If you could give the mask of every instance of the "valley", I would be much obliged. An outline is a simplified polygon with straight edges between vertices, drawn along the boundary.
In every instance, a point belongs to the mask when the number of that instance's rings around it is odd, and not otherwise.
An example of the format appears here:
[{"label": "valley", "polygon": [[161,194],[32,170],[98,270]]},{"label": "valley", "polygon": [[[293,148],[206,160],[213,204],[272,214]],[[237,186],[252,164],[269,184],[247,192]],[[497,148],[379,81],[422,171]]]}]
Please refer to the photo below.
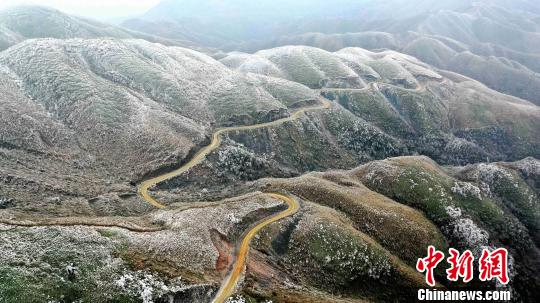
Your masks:
[{"label": "valley", "polygon": [[477,259],[484,249],[507,248],[509,284],[474,279],[468,283],[448,280],[443,265],[434,270],[437,290],[510,291],[513,302],[535,302],[540,286],[540,109],[536,82],[540,7],[533,1],[391,1],[387,2],[341,0],[333,4],[318,1],[272,2],[166,0],[142,15],[115,25],[71,15],[52,8],[24,5],[0,11],[0,291],[0,302],[137,302],[318,303],[409,302],[417,300],[417,290],[427,288],[425,274],[416,270],[417,259],[425,257],[428,245],[445,252],[451,248],[470,251]]}]

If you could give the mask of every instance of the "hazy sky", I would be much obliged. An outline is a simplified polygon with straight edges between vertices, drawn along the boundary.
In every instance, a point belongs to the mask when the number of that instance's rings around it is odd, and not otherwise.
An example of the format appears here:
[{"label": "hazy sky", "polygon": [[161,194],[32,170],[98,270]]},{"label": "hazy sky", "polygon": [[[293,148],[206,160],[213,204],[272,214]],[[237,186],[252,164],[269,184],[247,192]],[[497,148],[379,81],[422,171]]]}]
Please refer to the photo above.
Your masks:
[{"label": "hazy sky", "polygon": [[53,7],[70,14],[75,14],[81,16],[92,17],[96,19],[109,19],[128,16],[137,15],[145,12],[149,9],[158,4],[161,0],[0,0],[0,9],[15,5],[26,4],[35,4]]}]

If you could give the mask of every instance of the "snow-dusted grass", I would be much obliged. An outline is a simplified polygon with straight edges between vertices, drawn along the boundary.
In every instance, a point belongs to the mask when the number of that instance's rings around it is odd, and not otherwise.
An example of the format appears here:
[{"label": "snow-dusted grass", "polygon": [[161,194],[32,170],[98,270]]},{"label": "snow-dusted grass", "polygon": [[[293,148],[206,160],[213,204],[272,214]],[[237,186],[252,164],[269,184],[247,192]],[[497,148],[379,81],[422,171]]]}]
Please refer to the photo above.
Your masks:
[{"label": "snow-dusted grass", "polygon": [[[0,251],[2,258],[0,265],[0,298],[5,298],[9,301],[27,302],[33,299],[40,301],[59,301],[63,298],[74,302],[130,302],[135,301],[152,302],[160,297],[172,295],[177,292],[190,291],[191,282],[180,277],[173,279],[164,277],[162,272],[136,269],[131,268],[138,261],[130,259],[134,253],[157,264],[161,262],[172,269],[183,268],[191,272],[202,272],[214,270],[218,254],[211,239],[210,230],[216,230],[225,235],[232,233],[243,217],[262,208],[278,206],[282,201],[271,200],[264,195],[253,194],[231,200],[224,204],[184,210],[180,209],[165,210],[154,213],[150,218],[155,222],[160,222],[167,230],[148,233],[139,233],[117,228],[98,229],[91,227],[34,227],[28,228],[0,225]],[[73,262],[75,269],[75,279],[70,278],[65,268]]]}]

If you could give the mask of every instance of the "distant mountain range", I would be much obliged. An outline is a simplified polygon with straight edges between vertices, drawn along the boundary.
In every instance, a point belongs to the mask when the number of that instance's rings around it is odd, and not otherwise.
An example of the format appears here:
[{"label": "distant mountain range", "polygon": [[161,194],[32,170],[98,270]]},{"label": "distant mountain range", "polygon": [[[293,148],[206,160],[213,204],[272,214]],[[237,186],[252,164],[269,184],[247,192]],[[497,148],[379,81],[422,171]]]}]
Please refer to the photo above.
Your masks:
[{"label": "distant mountain range", "polygon": [[[308,15],[301,13],[308,10],[309,2],[299,2],[281,15],[282,10],[274,7],[288,7],[286,3],[269,5],[266,11],[236,10],[244,1],[216,2],[165,1],[140,18],[129,20],[124,23],[126,27],[167,37],[185,39],[228,50],[254,51],[285,45],[307,45],[334,51],[347,47],[361,47],[373,50],[387,48],[409,54],[437,67],[460,73],[481,81],[493,89],[540,104],[540,96],[536,93],[540,88],[540,5],[535,1],[429,1],[340,1],[330,10],[323,1],[312,3],[312,7],[319,7],[329,10],[324,15],[314,12]],[[205,4],[215,12],[232,11],[245,13],[245,15],[223,14],[206,14]],[[196,16],[213,16],[207,20]]]},{"label": "distant mountain range", "polygon": [[[514,301],[533,302],[540,292],[540,101],[538,72],[540,5],[533,1],[404,1],[307,1],[184,1],[165,1],[140,18],[127,21],[122,28],[68,15],[52,9],[27,5],[0,12],[0,272],[0,302],[210,302],[238,260],[239,245],[253,229],[290,206],[274,196],[279,193],[288,197],[299,208],[257,232],[250,244],[235,292],[248,302],[325,303],[414,302],[418,289],[426,287],[425,277],[414,268],[418,258],[424,257],[428,244],[446,252],[450,247],[474,252],[476,258],[483,249],[508,248],[510,283],[506,286],[475,280],[470,283],[449,282],[443,267],[434,272],[438,283],[448,290],[510,290]],[[140,190],[161,201],[157,210]],[[147,188],[141,184],[157,176],[161,179]]]},{"label": "distant mountain range", "polygon": [[36,6],[19,6],[0,11],[0,50],[3,50],[24,40],[38,38],[57,38],[61,39],[76,38],[92,38],[107,37],[124,39],[129,38],[137,38],[167,45],[174,45],[188,47],[197,48],[197,44],[192,42],[174,39],[161,38],[151,34],[146,34],[84,18],[68,15],[52,8]]},{"label": "distant mountain range", "polygon": [[[327,98],[335,101],[336,108],[324,115],[315,117],[311,123],[328,131],[315,136],[295,138],[307,149],[299,154],[281,143],[291,140],[289,130],[263,144],[276,157],[266,173],[282,175],[314,169],[344,168],[371,160],[406,154],[420,153],[446,164],[464,164],[487,160],[517,160],[527,156],[540,157],[540,108],[529,102],[495,92],[466,77],[434,69],[412,57],[392,51],[374,53],[360,48],[349,48],[333,53],[311,47],[291,46],[265,50],[252,54],[232,53],[219,61],[193,50],[150,43],[142,40],[103,39],[41,39],[24,41],[0,53],[0,71],[3,95],[1,104],[3,125],[0,130],[3,146],[13,150],[25,151],[31,159],[34,153],[47,155],[64,154],[78,164],[63,169],[90,169],[86,175],[108,176],[134,182],[156,170],[172,165],[190,154],[205,142],[212,129],[221,126],[263,123],[287,116],[297,107],[318,102],[318,90]],[[30,193],[29,202],[44,192]],[[265,176],[265,168],[256,173]],[[59,178],[47,175],[49,181]],[[313,148],[322,151],[313,155]]]}]

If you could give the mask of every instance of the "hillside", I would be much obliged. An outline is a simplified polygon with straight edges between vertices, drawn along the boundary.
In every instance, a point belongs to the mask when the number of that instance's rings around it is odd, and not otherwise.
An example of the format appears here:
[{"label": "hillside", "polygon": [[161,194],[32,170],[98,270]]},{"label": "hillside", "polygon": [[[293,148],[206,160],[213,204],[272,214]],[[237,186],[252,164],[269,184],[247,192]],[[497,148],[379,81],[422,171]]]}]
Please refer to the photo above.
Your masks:
[{"label": "hillside", "polygon": [[[4,261],[0,267],[2,273],[0,297],[16,300],[38,299],[62,295],[66,298],[93,301],[146,299],[160,302],[172,297],[181,302],[206,302],[210,300],[232,259],[233,246],[247,226],[280,208],[276,202],[259,191],[287,191],[301,203],[301,211],[264,230],[252,245],[244,282],[238,292],[251,299],[285,302],[385,302],[397,297],[407,300],[415,299],[417,288],[423,287],[424,278],[413,269],[416,257],[425,253],[424,246],[431,244],[444,251],[448,246],[478,252],[483,246],[508,247],[511,255],[511,288],[515,300],[529,301],[537,295],[539,260],[538,250],[539,192],[526,183],[539,178],[538,161],[531,158],[519,162],[480,164],[461,167],[440,167],[427,157],[399,157],[368,163],[350,171],[330,171],[323,173],[311,173],[291,179],[263,179],[233,188],[237,198],[192,204],[177,203],[168,208],[140,217],[121,218],[101,217],[100,223],[137,227],[139,231],[116,227],[74,226],[15,227],[2,224],[0,249],[4,254]],[[22,221],[29,225],[69,223],[64,219],[54,219],[3,211],[0,218],[4,222]],[[446,282],[443,270],[436,272],[436,280],[449,289],[483,289],[491,286],[476,283],[465,285]],[[66,280],[61,265],[66,259],[76,263],[79,269],[76,280]],[[159,193],[178,201],[184,195],[175,190]],[[46,249],[54,242],[55,250]],[[83,222],[83,217],[71,222]]]},{"label": "hillside", "polygon": [[[404,18],[407,14],[392,11],[388,7],[397,7],[392,2],[373,8],[373,16],[387,16],[381,20],[373,20],[358,24],[348,24],[346,20],[341,20],[346,29],[338,27],[332,30],[325,28],[306,28],[304,33],[293,35],[289,34],[277,37],[240,42],[225,46],[231,49],[250,52],[284,45],[306,45],[333,51],[348,47],[360,47],[372,50],[383,49],[391,49],[414,56],[422,61],[440,68],[453,71],[475,79],[498,91],[525,99],[540,105],[540,99],[536,92],[540,89],[539,66],[540,61],[538,12],[530,1],[516,2],[511,4],[493,2],[478,2],[472,6],[468,5],[458,8],[438,10],[408,18]],[[396,5],[406,10],[407,5]],[[390,16],[402,16],[393,20]],[[526,8],[527,14],[522,10]]]},{"label": "hillside", "polygon": [[[0,196],[16,195],[21,203],[40,199],[56,199],[60,189],[68,205],[85,201],[94,195],[102,194],[111,182],[124,189],[149,173],[178,163],[195,151],[205,142],[210,131],[218,126],[259,123],[290,115],[287,107],[299,102],[316,102],[317,95],[304,86],[283,80],[254,75],[245,75],[231,71],[220,63],[205,55],[188,49],[164,46],[140,40],[62,40],[47,39],[27,41],[0,53],[1,116],[0,133],[2,151],[2,178],[15,179],[9,187],[2,187]],[[30,162],[43,172],[37,174],[27,166]],[[34,209],[38,204],[32,203],[29,207]]]},{"label": "hillside", "polygon": [[[77,204],[78,212],[96,212],[95,206],[86,204],[97,196],[108,195],[107,184],[116,184],[114,192],[130,191],[131,184],[156,171],[176,166],[206,143],[211,132],[220,126],[256,124],[286,117],[296,108],[319,102],[316,89],[336,104],[331,110],[302,117],[298,122],[278,125],[269,133],[265,130],[254,130],[244,134],[232,134],[223,145],[223,161],[231,156],[232,164],[223,163],[213,168],[233,169],[235,159],[252,159],[258,164],[245,172],[245,178],[292,175],[315,169],[345,168],[371,160],[414,153],[428,155],[440,163],[461,164],[489,160],[516,160],[529,156],[539,157],[540,109],[528,102],[494,92],[474,81],[454,74],[442,73],[411,57],[393,52],[374,53],[354,47],[334,53],[307,47],[290,47],[267,50],[251,55],[234,53],[220,60],[235,71],[207,56],[188,49],[161,46],[140,40],[47,40],[26,41],[0,54],[3,90],[2,115],[2,145],[5,150],[5,177],[20,180],[2,190],[2,196],[18,195],[19,207],[36,210],[33,199],[60,199],[66,203],[42,205],[53,212],[68,211]],[[37,175],[15,159],[21,158],[44,171]],[[79,176],[68,180],[50,172]],[[208,173],[217,177],[222,173]]]},{"label": "hillside", "polygon": [[[327,128],[334,134],[340,133],[335,128],[350,134],[350,139],[345,134],[339,141],[363,157],[368,149],[360,134],[369,131],[360,126],[367,123],[376,127],[373,131],[378,134],[384,133],[390,137],[382,136],[383,146],[392,142],[390,149],[381,147],[381,151],[402,153],[406,150],[428,155],[441,163],[458,163],[480,161],[487,159],[499,159],[503,155],[537,156],[539,121],[538,107],[528,102],[492,91],[479,83],[459,75],[435,70],[414,58],[391,51],[373,52],[357,48],[349,48],[333,53],[314,48],[289,46],[257,52],[253,55],[234,53],[220,60],[225,64],[240,71],[253,72],[280,77],[312,87],[321,89],[322,94],[340,105],[334,111],[341,119],[337,120],[327,113],[320,120],[328,119]],[[375,151],[371,151],[379,157],[385,156]],[[373,143],[373,147],[382,142]],[[358,126],[346,125],[352,123]],[[377,141],[376,136],[371,139]]]},{"label": "hillside", "polygon": [[[231,170],[235,160],[252,159],[256,165],[244,173],[247,179],[269,176],[289,176],[316,169],[347,168],[370,160],[417,153],[430,156],[441,164],[461,164],[489,160],[516,160],[529,156],[539,157],[540,109],[528,102],[497,93],[472,80],[453,74],[441,73],[411,57],[393,52],[374,53],[354,47],[334,53],[308,47],[288,47],[262,51],[254,55],[233,54],[220,60],[237,72],[207,56],[188,49],[161,46],[140,40],[59,40],[47,39],[24,42],[1,53],[0,58],[3,91],[1,137],[4,150],[4,178],[10,179],[10,186],[2,188],[0,196],[18,196],[18,208],[58,213],[67,212],[89,213],[118,211],[95,206],[94,200],[115,199],[120,207],[135,200],[128,195],[125,201],[109,194],[129,192],[134,184],[149,174],[177,166],[208,142],[209,133],[220,126],[257,124],[285,117],[297,108],[318,102],[318,92],[335,103],[332,109],[304,116],[296,122],[271,127],[271,132],[259,130],[229,135],[219,154],[225,162],[213,168]],[[28,166],[29,162],[44,171],[36,175]],[[38,198],[43,201],[43,211],[33,201]],[[140,205],[132,211],[145,211]],[[208,173],[217,178],[221,172]],[[46,200],[62,201],[57,205]]]},{"label": "hillside", "polygon": [[185,40],[161,38],[151,34],[146,34],[107,24],[84,18],[72,16],[51,8],[38,6],[18,6],[0,11],[0,51],[25,40],[37,38],[56,38],[60,39],[79,38],[118,38],[122,39],[133,38],[143,39],[153,42],[161,43],[167,45],[182,46],[201,50],[205,49],[193,43]]},{"label": "hillside", "polygon": [[187,39],[206,46],[219,47],[230,42],[237,42],[267,36],[274,36],[278,33],[284,34],[290,24],[289,20],[295,20],[299,18],[319,18],[323,16],[333,16],[345,13],[351,15],[359,9],[358,1],[350,0],[338,0],[331,3],[322,0],[308,1],[291,1],[279,0],[275,1],[265,0],[255,2],[244,0],[221,1],[217,0],[198,1],[194,0],[167,0],[160,3],[141,16],[125,21],[122,25],[131,29],[159,35],[163,37],[175,39]]},{"label": "hillside", "polygon": [[360,47],[372,50],[390,49],[409,54],[437,67],[459,73],[480,81],[492,89],[540,104],[540,97],[536,93],[540,88],[540,27],[539,23],[540,9],[536,1],[527,0],[517,1],[401,1],[340,1],[329,6],[324,1],[271,4],[264,2],[251,5],[242,0],[224,2],[208,1],[164,1],[143,16],[126,21],[123,26],[170,38],[185,39],[230,51],[252,52],[287,45],[306,45],[333,51],[348,47]]},{"label": "hillside", "polygon": [[[149,31],[143,34],[39,7],[19,7],[0,14],[0,126],[0,302],[212,302],[249,302],[322,303],[411,302],[417,299],[417,290],[426,287],[425,276],[414,267],[429,245],[446,252],[451,248],[472,251],[477,260],[483,248],[506,248],[509,253],[509,285],[475,280],[467,284],[449,281],[442,265],[434,272],[439,288],[451,290],[510,290],[513,302],[533,302],[540,294],[540,111],[535,57],[540,49],[536,41],[540,18],[540,6],[529,0],[390,1],[356,0],[321,1],[166,0],[146,14],[124,24],[132,29]],[[184,39],[226,48],[218,52],[183,43]],[[233,293],[236,300],[225,301]]]}]

